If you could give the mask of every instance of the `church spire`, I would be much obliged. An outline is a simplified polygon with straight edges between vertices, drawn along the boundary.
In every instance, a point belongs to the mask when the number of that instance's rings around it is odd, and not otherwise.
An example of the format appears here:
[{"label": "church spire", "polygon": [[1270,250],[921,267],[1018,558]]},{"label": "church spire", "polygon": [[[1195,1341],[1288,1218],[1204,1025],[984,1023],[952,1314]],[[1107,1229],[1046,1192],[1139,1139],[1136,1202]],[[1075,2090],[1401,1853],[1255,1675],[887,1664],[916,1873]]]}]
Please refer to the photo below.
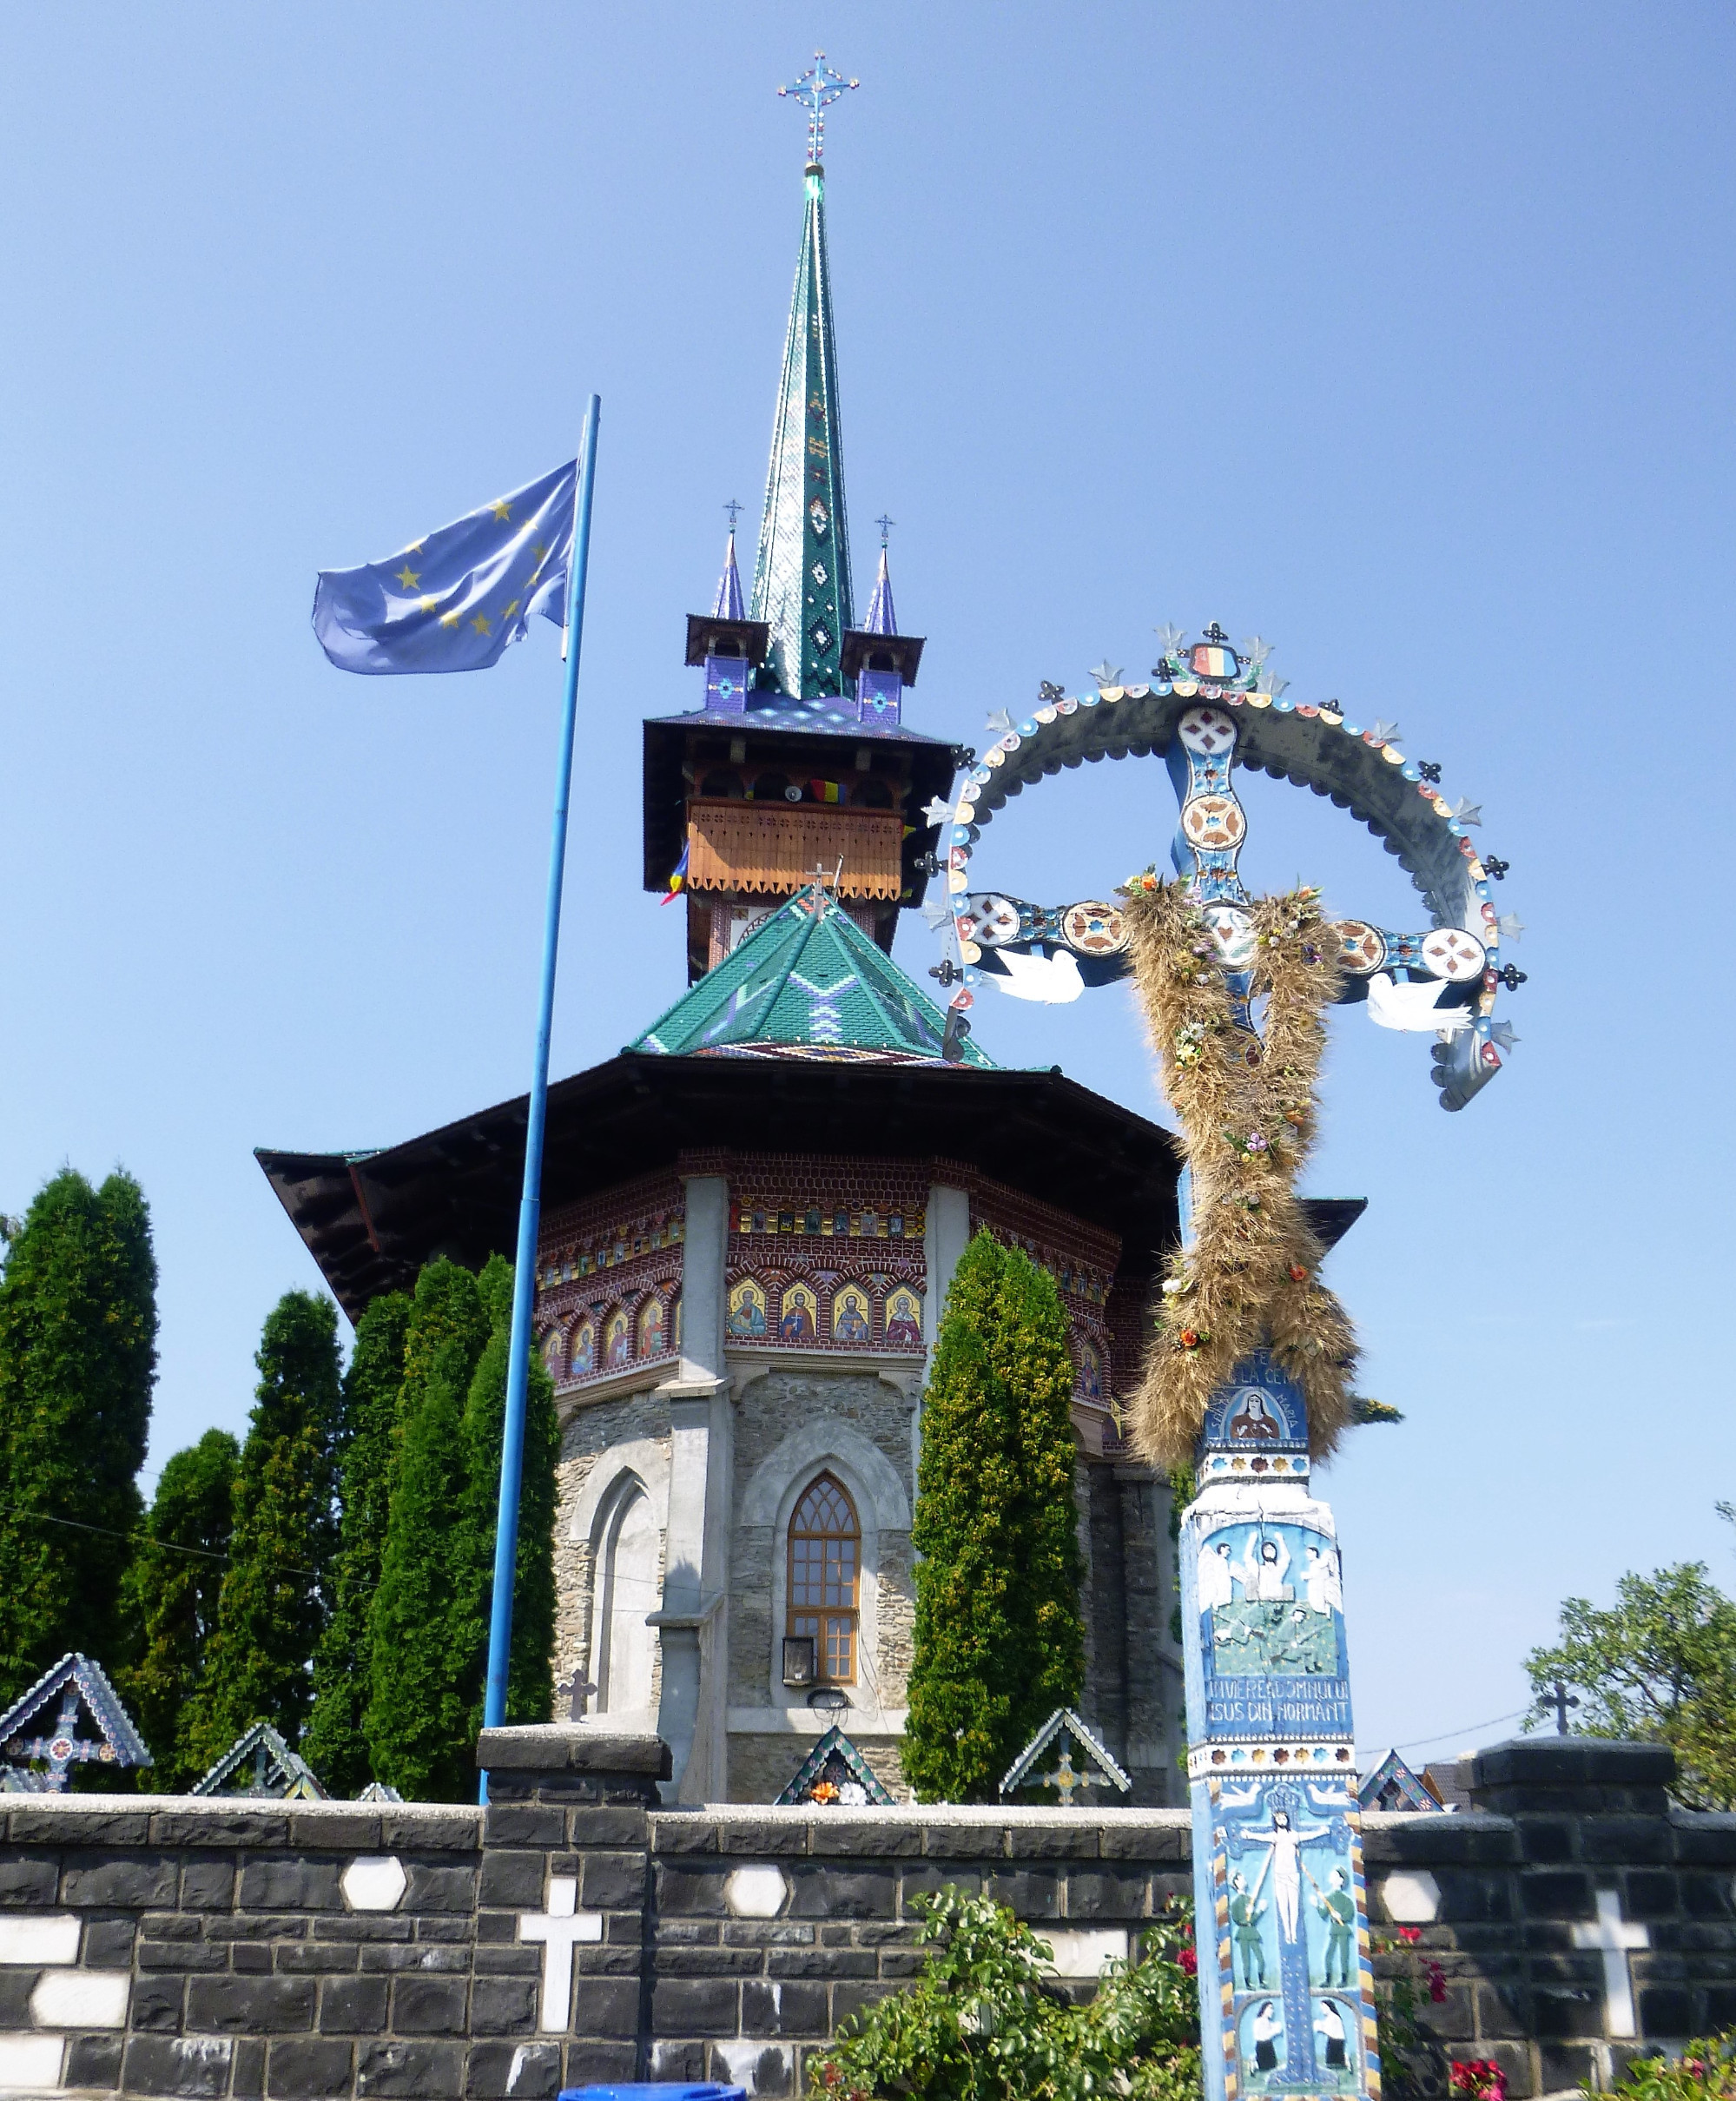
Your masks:
[{"label": "church spire", "polygon": [[785,93],[793,96],[809,114],[809,145],[802,240],[790,309],[750,608],[751,618],[769,624],[771,638],[765,677],[792,699],[842,693],[842,644],[854,618],[841,440],[835,345],[824,222],[823,110],[855,83],[833,71],[817,52],[815,65]]},{"label": "church spire", "polygon": [[713,618],[745,619],[745,609],[736,552],[736,516],[741,506],[733,501],[723,507],[731,514],[723,565],[712,611]]}]

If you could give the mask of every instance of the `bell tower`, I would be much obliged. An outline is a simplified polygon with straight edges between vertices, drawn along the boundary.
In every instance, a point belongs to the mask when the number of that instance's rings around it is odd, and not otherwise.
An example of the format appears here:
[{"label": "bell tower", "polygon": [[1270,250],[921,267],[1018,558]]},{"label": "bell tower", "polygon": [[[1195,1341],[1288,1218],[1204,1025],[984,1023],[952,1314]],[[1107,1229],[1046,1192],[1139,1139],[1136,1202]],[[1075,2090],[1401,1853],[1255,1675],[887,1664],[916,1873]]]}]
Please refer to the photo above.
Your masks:
[{"label": "bell tower", "polygon": [[685,663],[705,676],[701,709],[645,723],[644,888],[686,892],[690,982],[719,962],[777,906],[819,876],[861,928],[889,953],[899,909],[922,902],[936,825],[944,820],[960,752],[903,725],[904,690],[915,683],[924,641],[897,632],[888,559],[888,519],[882,519],[878,575],[865,623],[855,625],[840,426],[838,377],[824,211],[823,110],[851,86],[817,55],[815,67],[789,89],[809,116],[802,240],[788,324],[751,593],[744,596],[736,560],[736,504],[711,613],[688,617]]}]

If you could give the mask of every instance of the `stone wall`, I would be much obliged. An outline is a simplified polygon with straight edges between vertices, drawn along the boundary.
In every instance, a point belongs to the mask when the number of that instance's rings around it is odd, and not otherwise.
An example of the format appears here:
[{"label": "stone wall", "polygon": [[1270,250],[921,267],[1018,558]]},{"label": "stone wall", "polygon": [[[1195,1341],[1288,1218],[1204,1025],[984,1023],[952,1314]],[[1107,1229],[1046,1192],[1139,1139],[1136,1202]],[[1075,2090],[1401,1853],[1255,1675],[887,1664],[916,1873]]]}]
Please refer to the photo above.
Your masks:
[{"label": "stone wall", "polygon": [[[842,2021],[905,1984],[917,1967],[913,1899],[947,1882],[989,1891],[1045,1932],[1063,1979],[1086,1981],[1188,1886],[1189,1819],[1179,1810],[657,1808],[668,1754],[657,1740],[568,1727],[489,1732],[490,1807],[398,1807],[94,1797],[7,1798],[0,1865],[0,2091],[215,2097],[552,2097],[563,2084],[645,2077],[730,2078],[762,2095],[799,2091],[807,2063]],[[1655,1748],[1544,1739],[1498,1747],[1469,1763],[1470,1813],[1363,1820],[1376,1934],[1416,1927],[1416,1950],[1376,1959],[1438,1964],[1444,1998],[1423,2006],[1442,2079],[1449,2056],[1499,2058],[1516,2101],[1610,2079],[1634,2056],[1736,2021],[1736,1817],[1686,1814],[1667,1804],[1670,1754]]]}]

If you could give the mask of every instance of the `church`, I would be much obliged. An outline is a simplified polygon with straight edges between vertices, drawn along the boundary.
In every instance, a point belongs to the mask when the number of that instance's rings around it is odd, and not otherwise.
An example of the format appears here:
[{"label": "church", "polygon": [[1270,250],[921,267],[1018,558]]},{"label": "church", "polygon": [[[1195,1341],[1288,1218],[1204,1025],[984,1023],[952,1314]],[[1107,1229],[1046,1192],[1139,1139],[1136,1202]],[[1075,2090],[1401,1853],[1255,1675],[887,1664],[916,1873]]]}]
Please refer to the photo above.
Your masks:
[{"label": "church", "polygon": [[[742,589],[732,526],[710,611],[687,618],[688,705],[644,724],[644,885],[685,889],[687,985],[620,1055],[550,1087],[535,1323],[562,1423],[556,1547],[559,1718],[661,1734],[672,1748],[671,1801],[773,1801],[835,1725],[893,1798],[909,1797],[899,1761],[914,1622],[913,1524],[927,1364],[954,1269],[970,1235],[984,1227],[1052,1271],[1071,1327],[1087,1663],[1080,1713],[1132,1779],[1134,1803],[1184,1801],[1181,1633],[1168,1485],[1123,1444],[1113,1402],[1137,1378],[1146,1309],[1177,1226],[1178,1152],[1161,1127],[1050,1070],[1003,1070],[890,959],[899,915],[923,905],[955,776],[975,756],[914,725],[923,641],[899,630],[885,545],[864,618],[853,593],[822,160],[809,149],[802,233],[750,591]],[[513,1245],[527,1105],[522,1097],[373,1151],[258,1155],[291,1219],[350,1318],[441,1253],[473,1266]]]}]

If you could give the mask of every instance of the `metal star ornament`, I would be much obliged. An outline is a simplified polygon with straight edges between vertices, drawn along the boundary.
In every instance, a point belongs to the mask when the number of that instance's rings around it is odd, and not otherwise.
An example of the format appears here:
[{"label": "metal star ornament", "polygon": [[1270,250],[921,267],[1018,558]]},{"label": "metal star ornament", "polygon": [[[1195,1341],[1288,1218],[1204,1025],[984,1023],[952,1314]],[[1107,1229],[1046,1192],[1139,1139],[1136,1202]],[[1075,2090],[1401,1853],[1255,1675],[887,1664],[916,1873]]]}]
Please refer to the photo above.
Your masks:
[{"label": "metal star ornament", "polygon": [[1158,637],[1163,655],[1167,656],[1177,654],[1185,638],[1185,631],[1171,623],[1154,630]]},{"label": "metal star ornament", "polygon": [[1402,735],[1397,723],[1389,723],[1377,718],[1372,727],[1371,734],[1378,740],[1383,743],[1396,743]]},{"label": "metal star ornament", "polygon": [[1481,825],[1482,822],[1480,804],[1475,804],[1462,798],[1452,811],[1453,820],[1469,825]]},{"label": "metal star ornament", "polygon": [[987,728],[998,736],[1003,736],[1011,732],[1013,728],[1013,719],[1007,710],[1003,708],[990,713],[987,718]]},{"label": "metal star ornament", "polygon": [[921,907],[922,917],[930,928],[937,931],[947,924],[953,915],[951,907],[947,902],[930,899]]},{"label": "metal star ornament", "polygon": [[927,824],[937,827],[948,823],[953,815],[954,804],[936,796],[923,808],[922,814]]},{"label": "metal star ornament", "polygon": [[1100,687],[1119,685],[1122,674],[1122,667],[1111,665],[1106,658],[1097,666],[1092,668],[1088,674]]},{"label": "metal star ornament", "polygon": [[1503,1021],[1493,1024],[1490,1030],[1490,1038],[1501,1049],[1510,1051],[1515,1044],[1521,1041],[1515,1034],[1511,1023]]},{"label": "metal star ornament", "polygon": [[1275,646],[1257,635],[1247,638],[1238,644],[1239,654],[1257,671]]},{"label": "metal star ornament", "polygon": [[1516,941],[1521,938],[1525,930],[1524,922],[1515,915],[1501,915],[1496,923],[1502,937]]}]

